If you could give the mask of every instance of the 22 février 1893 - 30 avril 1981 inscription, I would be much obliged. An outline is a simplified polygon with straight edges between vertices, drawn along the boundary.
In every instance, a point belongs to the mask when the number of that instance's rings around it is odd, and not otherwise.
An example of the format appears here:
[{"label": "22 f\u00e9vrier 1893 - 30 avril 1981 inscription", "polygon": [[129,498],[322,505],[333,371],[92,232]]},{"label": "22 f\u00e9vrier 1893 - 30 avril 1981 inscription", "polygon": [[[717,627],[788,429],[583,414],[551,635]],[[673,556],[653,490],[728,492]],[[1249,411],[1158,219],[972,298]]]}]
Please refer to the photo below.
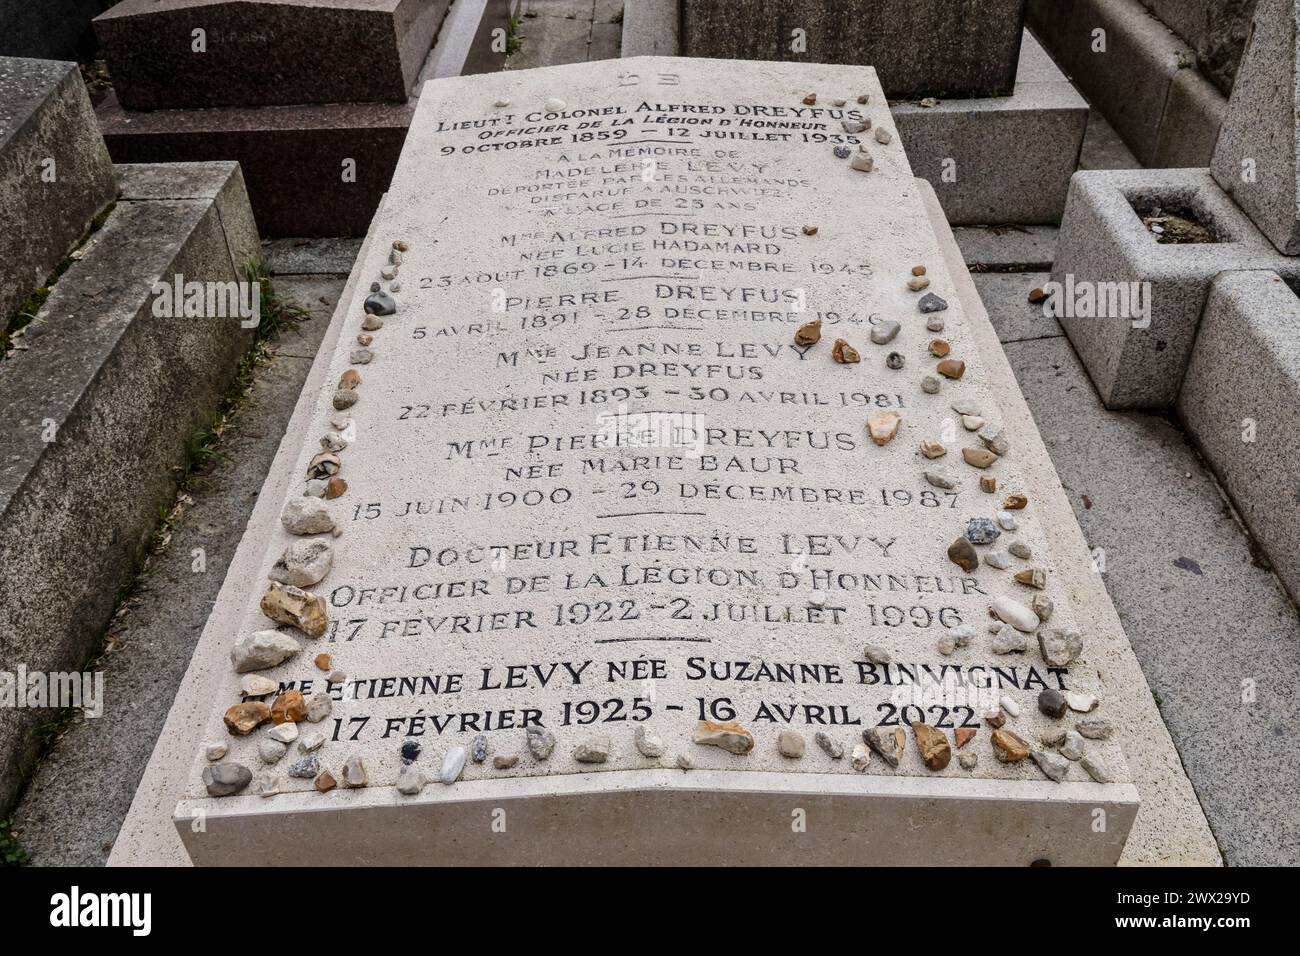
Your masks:
[{"label": "22 f\u00e9vrier 1893 - 30 avril 1981 inscription", "polygon": [[[435,780],[440,759],[481,734],[504,766],[470,758],[460,780],[673,767],[850,774],[859,780],[874,775],[1031,781],[1053,786],[1035,760],[1001,761],[989,738],[996,725],[1038,748],[1040,734],[1062,724],[1037,712],[1045,688],[1098,697],[1104,690],[1084,648],[1072,661],[1044,654],[1039,636],[1084,633],[1055,574],[999,410],[873,70],[650,59],[428,83],[385,203],[374,225],[287,491],[295,499],[307,478],[344,480],[344,491],[323,501],[334,523],[324,577],[305,590],[319,597],[329,620],[318,638],[287,628],[304,650],[261,673],[285,689],[330,697],[329,715],[301,727],[326,734],[315,756],[336,778],[348,758],[361,758],[369,786],[390,788],[417,749]],[[303,754],[294,746],[281,764],[259,762],[256,738],[226,734],[221,715],[239,697],[239,674],[209,721],[209,737],[276,790],[317,798],[312,782],[286,773]],[[978,765],[928,767],[911,729],[920,722],[978,753]],[[850,754],[865,730],[899,728],[906,736],[897,768],[878,751],[859,776]],[[244,582],[227,641],[274,627],[257,607],[265,582]],[[753,749],[700,746],[699,720],[739,723],[753,737]],[[967,570],[947,555],[973,518],[979,560]],[[1117,744],[1094,741],[1094,765],[1125,773]],[[264,568],[305,537],[277,528],[271,535]],[[557,744],[542,760],[527,745],[526,727],[545,728]],[[663,743],[663,756],[648,757],[633,743],[640,726]],[[782,730],[809,737],[802,757],[791,756]],[[1068,782],[1092,784],[1077,763],[1064,768]],[[312,667],[315,654],[331,655],[326,671]],[[810,746],[823,731],[838,748]]]}]

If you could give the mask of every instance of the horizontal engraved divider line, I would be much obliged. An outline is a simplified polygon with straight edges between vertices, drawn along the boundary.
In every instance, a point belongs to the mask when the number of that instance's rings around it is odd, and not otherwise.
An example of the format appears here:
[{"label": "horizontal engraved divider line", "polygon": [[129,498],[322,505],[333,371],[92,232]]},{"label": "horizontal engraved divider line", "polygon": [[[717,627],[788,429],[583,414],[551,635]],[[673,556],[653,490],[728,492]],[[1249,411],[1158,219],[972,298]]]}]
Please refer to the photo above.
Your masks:
[{"label": "horizontal engraved divider line", "polygon": [[[675,145],[689,145],[694,144],[694,140],[675,140],[653,139],[643,139],[645,140],[625,141],[618,141],[614,143],[608,144],[610,148],[616,149],[625,146],[652,143]],[[558,151],[569,147],[549,147]]]},{"label": "horizontal engraved divider line", "polygon": [[675,642],[698,643],[714,643],[712,638],[677,636],[650,636],[596,639],[593,644],[611,644],[650,641],[648,642]]},{"label": "horizontal engraved divider line", "polygon": [[700,280],[701,276],[654,275],[630,276],[626,275],[612,278],[601,278],[601,282],[624,281],[643,279],[667,279],[690,280]]},{"label": "horizontal engraved divider line", "polygon": [[644,212],[618,214],[611,214],[608,218],[614,219],[653,216],[661,218],[692,218],[698,215],[695,213],[652,211]]},{"label": "horizontal engraved divider line", "polygon": [[707,330],[703,327],[684,327],[665,325],[645,325],[647,326],[627,327],[616,326],[603,330],[607,332],[624,332],[650,330],[661,329],[679,331],[696,331],[701,332]]},{"label": "horizontal engraved divider line", "polygon": [[638,511],[640,512],[616,513],[597,515],[596,518],[601,519],[641,516],[654,516],[658,515],[669,516],[707,516],[707,512],[688,512],[666,511]]}]

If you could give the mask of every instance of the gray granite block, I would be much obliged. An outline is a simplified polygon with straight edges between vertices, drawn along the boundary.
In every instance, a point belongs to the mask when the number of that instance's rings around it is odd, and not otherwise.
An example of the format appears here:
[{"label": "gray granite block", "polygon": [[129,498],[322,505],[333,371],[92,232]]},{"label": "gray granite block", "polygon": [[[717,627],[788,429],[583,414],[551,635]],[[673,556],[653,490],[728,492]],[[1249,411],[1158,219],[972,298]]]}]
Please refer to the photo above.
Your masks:
[{"label": "gray granite block", "polygon": [[[1226,269],[1275,269],[1287,277],[1300,276],[1300,261],[1281,256],[1204,170],[1109,170],[1080,172],[1074,175],[1058,241],[1053,281],[1105,293],[1135,284],[1149,308],[1145,320],[1134,308],[1127,317],[1112,307],[1106,317],[1060,315],[1060,320],[1106,405],[1111,408],[1164,408],[1176,399],[1212,277]],[[1188,209],[1209,226],[1219,241],[1202,244],[1160,244],[1135,211],[1134,203],[1154,202],[1167,210]]]},{"label": "gray granite block", "polygon": [[924,107],[912,102],[891,102],[891,111],[914,172],[932,184],[950,222],[955,225],[1001,223],[1056,224],[1063,213],[1071,175],[1076,169],[1087,126],[1088,106],[1028,31],[1022,44],[1018,76],[1013,96],[970,99],[943,99],[935,107]]},{"label": "gray granite block", "polygon": [[[218,162],[201,167],[123,170],[123,197],[83,255],[60,279],[22,339],[23,346],[0,362],[0,568],[0,660],[38,672],[79,670],[109,619],[121,588],[131,579],[161,512],[173,499],[176,467],[184,463],[187,438],[209,421],[254,333],[236,318],[162,317],[154,314],[154,283],[180,274],[186,280],[226,282],[242,278],[242,267],[259,256],[257,237],[238,165]],[[21,782],[20,763],[31,751],[30,729],[50,711],[0,708],[0,813],[9,806]]]},{"label": "gray granite block", "polygon": [[1161,119],[1153,165],[1166,168],[1198,168],[1209,166],[1221,125],[1227,113],[1228,101],[1198,70],[1179,70],[1170,86],[1168,96]]},{"label": "gray granite block", "polygon": [[1009,95],[1015,84],[1025,0],[845,0],[833,3],[826,0],[682,0],[682,53],[691,56],[719,58],[872,65],[876,68],[887,96],[892,100],[930,96],[984,97]]},{"label": "gray granite block", "polygon": [[1214,177],[1278,248],[1289,255],[1300,253],[1300,191],[1298,187],[1297,148],[1300,141],[1300,52],[1297,48],[1300,19],[1300,0],[1260,0],[1251,33],[1211,165]]},{"label": "gray granite block", "polygon": [[86,232],[93,218],[111,201],[117,189],[112,165],[99,133],[90,103],[76,63],[0,57],[0,224],[0,325],[5,324],[19,304],[44,282]]},{"label": "gray granite block", "polygon": [[1293,599],[1300,600],[1300,443],[1295,438],[1300,429],[1300,299],[1274,271],[1222,272],[1213,282],[1177,405],[1182,421],[1230,495],[1240,515],[1263,548]]},{"label": "gray granite block", "polygon": [[635,0],[626,4],[623,10],[621,56],[628,57],[646,55],[679,55],[680,16],[678,0]]}]

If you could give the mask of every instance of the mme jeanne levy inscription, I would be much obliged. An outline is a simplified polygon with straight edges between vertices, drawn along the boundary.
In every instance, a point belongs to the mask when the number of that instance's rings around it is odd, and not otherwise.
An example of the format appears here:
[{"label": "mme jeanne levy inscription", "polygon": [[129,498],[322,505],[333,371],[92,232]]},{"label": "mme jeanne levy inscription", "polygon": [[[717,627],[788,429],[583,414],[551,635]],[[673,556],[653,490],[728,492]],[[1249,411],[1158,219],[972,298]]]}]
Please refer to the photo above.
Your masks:
[{"label": "mme jeanne levy inscription", "polygon": [[[1034,509],[1006,434],[872,71],[845,67],[728,69],[699,61],[633,60],[567,71],[497,76],[428,84],[365,262],[364,284],[345,309],[329,378],[267,566],[287,566],[304,539],[329,552],[324,572],[269,610],[299,601],[271,641],[292,655],[254,670],[271,725],[252,703],[247,734],[227,734],[220,715],[236,700],[235,676],[210,729],[264,792],[397,783],[417,794],[424,774],[445,780],[657,767],[1089,780],[1123,764],[1094,708],[1101,685],[1072,636],[1080,628],[1054,578]],[[1087,772],[1054,751],[1081,720],[1094,738]],[[230,640],[269,629],[264,600]],[[1068,700],[1068,720],[1039,711],[1042,691]],[[947,554],[971,523],[971,566]],[[277,732],[290,753],[258,743]]]}]

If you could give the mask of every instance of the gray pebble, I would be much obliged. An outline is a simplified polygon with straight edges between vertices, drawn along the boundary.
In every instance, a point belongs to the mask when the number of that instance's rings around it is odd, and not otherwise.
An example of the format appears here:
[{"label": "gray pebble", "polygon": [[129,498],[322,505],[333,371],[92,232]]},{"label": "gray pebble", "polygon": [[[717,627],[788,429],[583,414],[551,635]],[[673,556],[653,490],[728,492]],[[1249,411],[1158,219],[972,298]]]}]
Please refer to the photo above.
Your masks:
[{"label": "gray pebble", "polygon": [[997,527],[989,518],[977,517],[969,519],[965,536],[973,544],[982,546],[992,544],[997,540],[1001,533]]},{"label": "gray pebble", "polygon": [[880,345],[888,344],[896,337],[901,328],[901,323],[895,320],[885,320],[872,327],[870,334],[870,338],[873,343]]},{"label": "gray pebble", "polygon": [[222,762],[203,768],[202,779],[209,796],[222,797],[234,795],[246,788],[252,779],[252,773],[246,766],[233,762]]}]

